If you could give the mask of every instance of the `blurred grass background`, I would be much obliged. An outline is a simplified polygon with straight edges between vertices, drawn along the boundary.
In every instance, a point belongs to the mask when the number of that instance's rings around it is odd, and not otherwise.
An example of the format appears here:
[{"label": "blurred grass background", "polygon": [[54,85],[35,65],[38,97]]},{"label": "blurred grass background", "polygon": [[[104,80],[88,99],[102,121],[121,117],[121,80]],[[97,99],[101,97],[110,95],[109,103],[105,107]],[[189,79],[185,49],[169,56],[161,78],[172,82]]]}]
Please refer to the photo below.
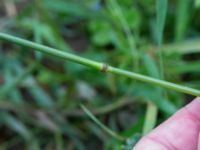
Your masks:
[{"label": "blurred grass background", "polygon": [[[32,52],[26,49],[0,40],[0,150],[8,150],[28,149],[33,150],[102,150],[130,150],[137,136],[146,134],[156,125],[162,122],[179,108],[194,98],[190,96],[164,89],[122,77],[95,71],[89,68],[73,63],[44,55],[38,52]],[[200,22],[199,18],[200,12],[200,0],[168,0],[168,6],[162,2],[156,4],[156,0],[0,0],[0,31],[24,38],[38,43],[65,50],[87,58],[102,62],[108,63],[114,66],[158,78],[163,70],[163,78],[168,81],[200,89]],[[122,136],[128,138],[127,142],[122,142],[112,137],[90,120],[83,110],[79,107],[80,103],[84,104],[103,124]],[[162,36],[162,27],[166,24]],[[167,13],[165,18],[165,8]]]}]

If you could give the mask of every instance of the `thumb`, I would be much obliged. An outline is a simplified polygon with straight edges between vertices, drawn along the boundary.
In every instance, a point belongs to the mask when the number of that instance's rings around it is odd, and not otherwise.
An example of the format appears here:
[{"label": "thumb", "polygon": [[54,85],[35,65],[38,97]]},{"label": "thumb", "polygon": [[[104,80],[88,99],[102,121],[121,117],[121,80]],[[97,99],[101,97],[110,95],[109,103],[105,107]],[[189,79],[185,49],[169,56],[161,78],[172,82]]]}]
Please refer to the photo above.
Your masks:
[{"label": "thumb", "polygon": [[197,98],[192,102],[180,110],[170,118],[151,132],[140,140],[133,150],[186,150],[184,149],[191,150],[200,150],[200,145],[198,146],[199,135],[200,129],[200,97],[198,98]]}]

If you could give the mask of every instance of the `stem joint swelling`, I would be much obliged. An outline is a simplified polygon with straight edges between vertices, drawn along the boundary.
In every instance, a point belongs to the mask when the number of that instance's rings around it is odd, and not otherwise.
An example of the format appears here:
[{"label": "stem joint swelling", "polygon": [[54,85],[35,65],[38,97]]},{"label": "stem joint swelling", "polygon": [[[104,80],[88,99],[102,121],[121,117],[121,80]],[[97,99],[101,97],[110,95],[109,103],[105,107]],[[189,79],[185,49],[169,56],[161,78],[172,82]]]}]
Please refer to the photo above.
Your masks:
[{"label": "stem joint swelling", "polygon": [[156,86],[160,86],[165,88],[173,90],[192,95],[196,96],[200,96],[200,90],[195,89],[188,87],[187,87],[166,81],[150,77],[133,72],[125,70],[110,66],[104,63],[103,64],[95,61],[91,60],[72,54],[53,48],[52,48],[39,44],[13,36],[3,33],[0,32],[0,40],[4,40],[29,48],[45,53],[51,55],[65,59],[90,67],[95,69],[100,70],[103,72],[112,73],[118,75],[122,75],[122,76],[130,78],[152,84]]},{"label": "stem joint swelling", "polygon": [[101,68],[100,71],[105,73],[108,72],[109,68],[109,65],[105,63],[103,63]]}]

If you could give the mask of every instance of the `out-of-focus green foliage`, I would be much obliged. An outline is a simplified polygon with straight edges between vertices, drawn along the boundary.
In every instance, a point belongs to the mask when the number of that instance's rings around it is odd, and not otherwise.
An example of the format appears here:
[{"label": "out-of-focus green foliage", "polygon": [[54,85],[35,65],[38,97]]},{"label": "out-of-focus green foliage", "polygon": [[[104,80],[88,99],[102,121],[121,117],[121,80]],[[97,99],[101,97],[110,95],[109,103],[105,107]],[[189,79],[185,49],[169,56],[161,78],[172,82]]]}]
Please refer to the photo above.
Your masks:
[{"label": "out-of-focus green foliage", "polygon": [[[139,136],[145,133],[164,120],[187,102],[191,97],[173,91],[169,91],[150,85],[122,77],[95,71],[77,64],[47,56],[37,52],[32,52],[25,48],[14,45],[10,43],[0,41],[0,129],[1,133],[0,140],[0,149],[30,149],[37,150],[44,149],[49,150],[53,149],[62,150],[113,150],[131,149]],[[163,70],[165,80],[193,87],[200,89],[200,35],[200,21],[198,17],[200,12],[199,5],[199,0],[180,0],[176,1],[168,0],[168,5],[161,3],[155,0],[39,0],[0,0],[0,32],[6,32],[39,43],[67,51],[72,51],[77,54],[97,61],[109,63],[114,66],[158,78]],[[79,106],[80,103],[84,104],[103,125],[122,137],[127,137],[126,141],[119,140],[111,136],[96,124],[91,121]],[[166,19],[164,12],[165,8],[167,10]],[[159,57],[158,49],[161,53]]]}]

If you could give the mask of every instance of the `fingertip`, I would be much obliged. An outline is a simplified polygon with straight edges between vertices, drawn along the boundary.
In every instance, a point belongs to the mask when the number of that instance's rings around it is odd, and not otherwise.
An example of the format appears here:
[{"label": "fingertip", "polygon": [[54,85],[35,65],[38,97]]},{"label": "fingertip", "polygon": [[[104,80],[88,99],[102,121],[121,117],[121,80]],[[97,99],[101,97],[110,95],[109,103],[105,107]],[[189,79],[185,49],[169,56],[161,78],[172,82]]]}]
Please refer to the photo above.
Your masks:
[{"label": "fingertip", "polygon": [[186,106],[185,107],[189,112],[190,110],[190,114],[191,112],[200,122],[200,112],[199,114],[200,107],[200,97],[195,98],[191,103],[190,103]]},{"label": "fingertip", "polygon": [[[136,149],[133,150],[141,150],[139,149],[146,150],[145,148],[149,146],[147,145],[152,145],[156,147],[154,149],[161,147],[159,146],[164,146],[166,149],[166,145],[173,148],[169,148],[172,149],[183,149],[192,150],[196,149],[200,150],[200,141],[199,137],[200,127],[200,112],[199,114],[200,106],[200,96],[193,100],[193,101],[183,108],[181,109],[177,112],[170,118],[151,132],[146,136],[136,145]],[[146,137],[150,137],[150,139],[148,138]]]},{"label": "fingertip", "polygon": [[200,150],[200,134],[199,132],[198,144],[198,150]]},{"label": "fingertip", "polygon": [[159,142],[158,142],[155,140],[147,137],[147,136],[143,138],[142,138],[139,143],[137,143],[135,147],[134,146],[133,150],[169,150],[169,149]]}]

